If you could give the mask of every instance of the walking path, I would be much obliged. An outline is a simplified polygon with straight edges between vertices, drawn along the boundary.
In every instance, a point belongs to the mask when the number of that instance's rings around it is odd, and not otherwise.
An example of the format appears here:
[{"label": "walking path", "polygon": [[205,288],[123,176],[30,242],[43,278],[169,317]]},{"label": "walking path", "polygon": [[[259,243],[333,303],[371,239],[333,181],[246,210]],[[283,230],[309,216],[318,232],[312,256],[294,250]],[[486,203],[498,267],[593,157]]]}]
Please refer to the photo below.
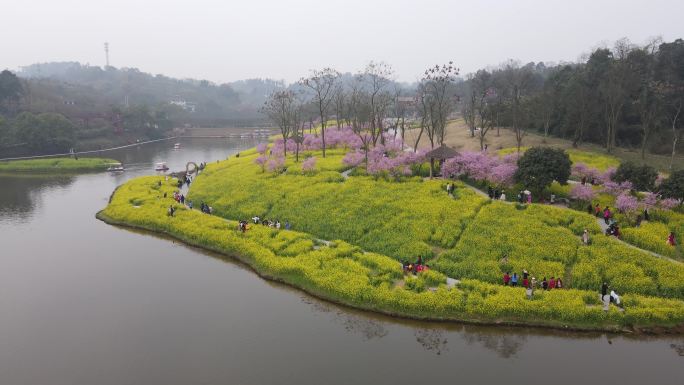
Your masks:
[{"label": "walking path", "polygon": [[67,156],[79,155],[86,154],[90,154],[109,151],[132,147],[140,145],[145,144],[175,139],[177,137],[168,137],[170,138],[165,138],[140,142],[135,143],[126,145],[103,149],[75,152],[56,154],[42,155],[22,157],[4,158],[0,159],[0,161],[23,160],[45,158]]},{"label": "walking path", "polygon": [[345,180],[349,178],[350,174],[354,169],[354,167],[353,167],[349,169],[341,173],[341,174]]}]

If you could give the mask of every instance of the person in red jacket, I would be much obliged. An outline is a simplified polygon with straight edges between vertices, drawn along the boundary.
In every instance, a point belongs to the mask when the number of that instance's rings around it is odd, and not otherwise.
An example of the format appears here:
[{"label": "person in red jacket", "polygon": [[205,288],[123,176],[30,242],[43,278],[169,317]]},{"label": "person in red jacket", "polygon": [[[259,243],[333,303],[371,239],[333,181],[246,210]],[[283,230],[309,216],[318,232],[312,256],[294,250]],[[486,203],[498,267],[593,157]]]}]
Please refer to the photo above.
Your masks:
[{"label": "person in red jacket", "polygon": [[552,276],[549,282],[549,289],[554,289],[556,286],[556,281],[555,277]]},{"label": "person in red jacket", "polygon": [[506,272],[503,277],[503,282],[505,286],[508,286],[510,281],[510,276],[509,272]]},{"label": "person in red jacket", "polygon": [[670,233],[667,240],[668,245],[672,246],[676,246],[676,241],[674,232],[670,232]]}]

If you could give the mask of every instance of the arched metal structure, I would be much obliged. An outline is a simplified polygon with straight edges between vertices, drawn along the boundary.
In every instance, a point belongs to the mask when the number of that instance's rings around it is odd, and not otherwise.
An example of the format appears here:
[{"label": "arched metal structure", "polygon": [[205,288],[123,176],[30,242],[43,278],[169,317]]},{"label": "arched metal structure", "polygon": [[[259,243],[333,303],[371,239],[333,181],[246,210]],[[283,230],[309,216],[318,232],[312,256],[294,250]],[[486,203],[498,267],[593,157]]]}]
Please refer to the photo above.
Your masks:
[{"label": "arched metal structure", "polygon": [[[199,171],[200,168],[199,167],[195,162],[188,162],[186,165],[186,174],[193,174],[197,175]],[[193,168],[191,170],[190,167],[192,164]]]}]

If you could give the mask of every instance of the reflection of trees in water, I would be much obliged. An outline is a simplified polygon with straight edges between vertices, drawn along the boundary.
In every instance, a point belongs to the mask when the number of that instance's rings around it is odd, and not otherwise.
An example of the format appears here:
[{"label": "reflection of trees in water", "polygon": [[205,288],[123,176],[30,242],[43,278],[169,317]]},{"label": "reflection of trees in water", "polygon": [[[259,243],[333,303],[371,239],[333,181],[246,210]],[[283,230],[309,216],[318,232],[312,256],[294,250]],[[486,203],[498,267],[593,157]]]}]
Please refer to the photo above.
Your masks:
[{"label": "reflection of trees in water", "polygon": [[675,350],[676,353],[680,356],[684,357],[684,343],[679,343],[681,344],[671,344],[670,347]]},{"label": "reflection of trees in water", "polygon": [[517,334],[513,332],[503,334],[497,333],[489,333],[467,332],[463,334],[464,340],[469,344],[475,344],[477,343],[488,349],[495,351],[500,357],[505,358],[514,357],[524,345],[527,339],[526,334]]},{"label": "reflection of trees in water", "polygon": [[447,352],[448,350],[447,344],[448,340],[444,335],[444,331],[440,329],[433,329],[421,328],[415,330],[414,334],[418,343],[425,349],[429,351],[433,352],[439,355],[443,352]]},{"label": "reflection of trees in water", "polygon": [[2,179],[2,188],[0,188],[0,215],[14,216],[24,219],[30,216],[40,203],[39,199],[43,190],[58,187],[67,187],[73,182],[74,178],[70,176],[0,176]]},{"label": "reflection of trees in water", "polygon": [[306,297],[302,297],[302,301],[310,305],[312,310],[317,313],[331,313],[333,321],[342,325],[347,332],[361,335],[364,341],[367,341],[376,338],[381,338],[389,334],[382,322],[362,315],[358,315],[344,310],[333,305]]}]

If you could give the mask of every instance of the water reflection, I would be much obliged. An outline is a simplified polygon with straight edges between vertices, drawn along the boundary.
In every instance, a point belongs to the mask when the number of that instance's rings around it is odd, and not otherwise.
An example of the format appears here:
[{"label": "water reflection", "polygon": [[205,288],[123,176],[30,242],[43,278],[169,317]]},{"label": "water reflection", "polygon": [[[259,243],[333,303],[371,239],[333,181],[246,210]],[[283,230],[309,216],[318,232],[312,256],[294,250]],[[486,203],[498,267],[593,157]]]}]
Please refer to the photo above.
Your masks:
[{"label": "water reflection", "polygon": [[302,302],[311,306],[311,310],[316,313],[330,314],[332,321],[343,326],[344,329],[351,334],[361,335],[363,341],[367,341],[375,339],[380,339],[388,335],[388,331],[382,321],[372,318],[346,311],[334,305],[308,297],[302,297]]},{"label": "water reflection", "polygon": [[39,210],[44,196],[49,193],[54,189],[61,189],[70,186],[74,180],[74,176],[20,175],[1,175],[3,186],[0,191],[0,222],[7,221],[14,222],[18,221],[23,222],[29,219],[34,211]]},{"label": "water reflection", "polygon": [[680,344],[671,344],[670,347],[680,356],[684,357],[684,342]]},{"label": "water reflection", "polygon": [[478,344],[497,353],[498,356],[502,358],[511,358],[516,356],[526,343],[527,336],[523,334],[508,333],[504,334],[484,333],[464,333],[463,338],[469,345]]},{"label": "water reflection", "polygon": [[426,350],[434,353],[438,355],[448,351],[447,343],[447,339],[444,335],[444,331],[439,329],[434,329],[422,328],[414,331],[414,334],[418,343]]}]

